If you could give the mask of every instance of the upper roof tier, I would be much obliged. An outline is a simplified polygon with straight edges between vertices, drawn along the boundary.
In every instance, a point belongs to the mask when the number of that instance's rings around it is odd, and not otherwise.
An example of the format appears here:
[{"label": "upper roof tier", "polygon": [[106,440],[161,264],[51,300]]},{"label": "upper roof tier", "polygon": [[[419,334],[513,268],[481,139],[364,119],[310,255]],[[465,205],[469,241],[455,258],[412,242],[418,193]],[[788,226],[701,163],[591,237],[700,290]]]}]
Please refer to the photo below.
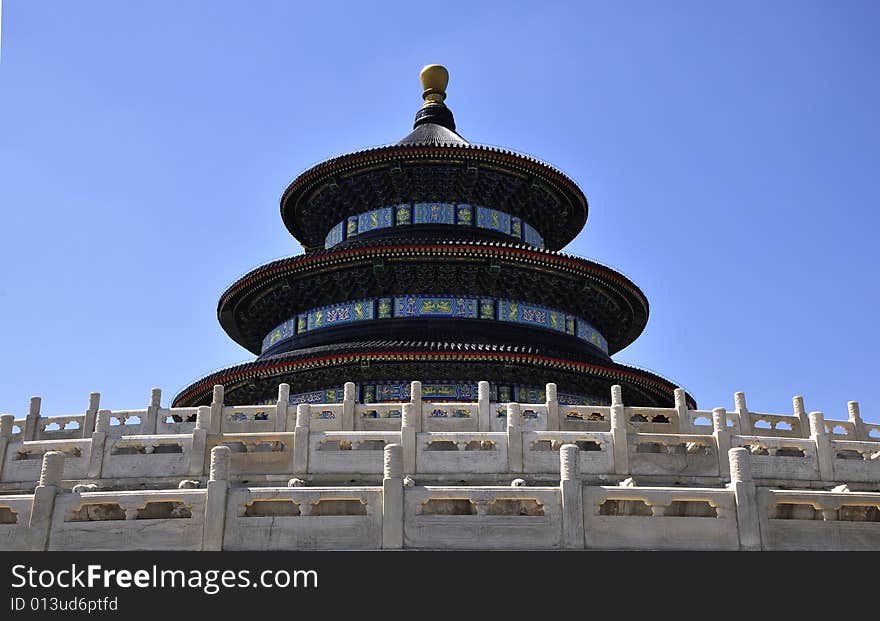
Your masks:
[{"label": "upper roof tier", "polygon": [[472,144],[457,133],[452,111],[444,104],[448,72],[439,65],[428,65],[421,71],[424,103],[416,115],[413,131],[396,144],[362,150],[327,160],[303,172],[287,188],[281,197],[281,215],[288,230],[309,252],[342,244],[356,237],[435,237],[473,238],[511,241],[511,237],[524,243],[557,251],[570,242],[587,223],[588,201],[576,183],[557,169],[539,160],[500,148]]}]

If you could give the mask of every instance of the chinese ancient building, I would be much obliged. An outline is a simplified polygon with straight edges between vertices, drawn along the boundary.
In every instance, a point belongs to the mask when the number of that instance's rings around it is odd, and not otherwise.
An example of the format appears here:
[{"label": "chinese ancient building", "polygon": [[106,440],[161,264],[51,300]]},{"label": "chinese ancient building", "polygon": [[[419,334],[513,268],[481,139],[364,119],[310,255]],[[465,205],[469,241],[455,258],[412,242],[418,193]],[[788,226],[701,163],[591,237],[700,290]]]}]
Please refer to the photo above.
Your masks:
[{"label": "chinese ancient building", "polygon": [[281,215],[287,229],[305,247],[305,254],[265,264],[242,277],[223,293],[218,304],[218,319],[230,338],[258,356],[255,361],[218,371],[185,388],[174,400],[175,407],[209,404],[214,384],[223,384],[228,403],[274,402],[279,382],[291,385],[291,403],[342,402],[342,377],[357,384],[358,399],[363,403],[409,400],[410,379],[421,378],[425,398],[454,401],[476,401],[478,379],[488,379],[494,401],[544,401],[544,385],[556,381],[561,404],[607,404],[611,384],[621,384],[626,401],[645,406],[671,406],[675,385],[653,373],[614,362],[611,356],[633,342],[645,328],[649,301],[634,283],[610,267],[559,252],[584,228],[588,214],[588,201],[576,183],[549,164],[510,151],[471,144],[457,132],[453,113],[445,104],[448,73],[441,65],[429,65],[421,73],[424,103],[416,115],[413,131],[396,144],[346,154],[318,164],[297,177],[282,194]]},{"label": "chinese ancient building", "polygon": [[305,249],[305,254],[264,265],[235,282],[221,297],[217,313],[226,332],[258,358],[198,380],[163,408],[161,389],[153,388],[147,407],[121,410],[102,409],[100,392],[91,393],[84,413],[45,416],[40,397],[32,397],[26,415],[0,414],[0,550],[561,549],[817,550],[880,549],[880,424],[863,421],[858,402],[848,402],[844,418],[807,410],[803,396],[794,396],[790,414],[751,411],[742,392],[735,393],[733,408],[698,409],[689,394],[659,376],[614,362],[610,357],[638,337],[648,318],[648,301],[635,285],[613,269],[559,252],[587,222],[587,200],[572,180],[544,163],[508,151],[473,145],[460,136],[445,100],[446,70],[433,64],[422,71],[425,105],[417,112],[414,131],[397,144],[346,155],[319,164],[296,178],[281,197],[281,217]]}]

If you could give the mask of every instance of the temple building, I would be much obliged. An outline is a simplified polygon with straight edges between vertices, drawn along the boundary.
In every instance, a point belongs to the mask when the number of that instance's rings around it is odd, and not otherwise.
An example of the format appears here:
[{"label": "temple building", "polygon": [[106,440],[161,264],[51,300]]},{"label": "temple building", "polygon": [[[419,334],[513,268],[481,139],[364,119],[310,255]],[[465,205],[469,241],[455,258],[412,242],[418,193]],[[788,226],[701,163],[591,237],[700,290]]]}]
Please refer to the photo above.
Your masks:
[{"label": "temple building", "polygon": [[690,394],[660,376],[617,363],[610,357],[634,341],[647,324],[648,302],[636,285],[609,267],[559,252],[586,225],[588,202],[574,181],[547,164],[501,149],[472,145],[459,135],[444,96],[449,74],[436,64],[421,71],[425,103],[417,113],[413,131],[397,144],[349,154],[321,163],[295,179],[281,197],[281,218],[306,253],[260,266],[232,285],[218,301],[218,319],[231,338],[258,356],[251,362],[219,371],[193,383],[163,408],[161,389],[154,388],[144,409],[102,409],[100,392],[91,392],[85,412],[45,416],[40,397],[32,397],[26,415],[0,414],[0,550],[587,549],[787,550],[880,549],[880,424],[863,421],[858,402],[849,401],[845,420],[807,409],[803,396],[793,397],[791,414],[751,411],[742,392],[735,392],[733,408],[698,409]]},{"label": "temple building", "polygon": [[439,401],[476,401],[478,380],[489,380],[492,401],[542,402],[547,382],[557,383],[559,403],[574,405],[608,405],[611,385],[622,385],[623,398],[633,405],[671,407],[675,385],[657,374],[615,362],[611,356],[633,342],[647,325],[649,305],[644,293],[630,280],[608,266],[560,252],[585,227],[589,202],[577,184],[558,169],[533,158],[502,149],[472,144],[458,133],[452,111],[445,103],[448,72],[442,65],[429,65],[421,71],[424,103],[416,114],[413,131],[395,144],[338,156],[306,170],[287,187],[281,198],[281,217],[288,230],[302,245],[306,253],[259,266],[235,282],[219,297],[219,323],[233,340],[257,356],[255,361],[217,371],[191,384],[174,398],[174,408],[210,404],[214,385],[224,385],[227,404],[275,403],[279,383],[291,385],[290,403],[337,403],[343,400],[343,378],[356,384],[359,403],[409,401],[411,379],[421,379],[424,398]]}]

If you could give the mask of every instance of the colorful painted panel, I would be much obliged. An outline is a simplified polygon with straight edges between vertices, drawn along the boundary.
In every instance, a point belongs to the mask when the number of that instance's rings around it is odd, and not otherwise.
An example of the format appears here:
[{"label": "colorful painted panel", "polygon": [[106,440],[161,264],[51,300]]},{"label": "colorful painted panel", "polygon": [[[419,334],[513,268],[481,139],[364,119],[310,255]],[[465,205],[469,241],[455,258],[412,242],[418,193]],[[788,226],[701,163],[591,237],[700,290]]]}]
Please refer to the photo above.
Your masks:
[{"label": "colorful painted panel", "polygon": [[336,387],[327,389],[295,394],[291,394],[288,402],[292,405],[297,405],[303,403],[341,403],[344,399],[344,391],[342,387]]},{"label": "colorful painted panel", "polygon": [[[422,382],[422,398],[428,401],[477,401],[477,382],[429,382]],[[505,403],[513,401],[521,403],[543,403],[546,397],[545,389],[532,386],[498,386],[490,383],[490,393],[495,403]],[[410,401],[410,382],[379,382],[360,386],[360,395],[366,395],[371,401],[364,402]],[[342,403],[345,392],[341,386],[290,395],[290,405],[296,405],[303,403]],[[561,406],[572,405],[587,405],[606,406],[611,404],[610,398],[561,392],[556,395]],[[446,408],[447,418],[467,418],[464,413],[458,413],[453,409]],[[317,413],[317,418],[336,418],[331,410]],[[275,405],[275,399],[266,399],[253,405]],[[505,418],[508,410],[499,406],[497,414],[499,418]],[[398,417],[393,412],[389,419]],[[516,399],[512,399],[511,395],[516,395]],[[585,420],[583,416],[578,420]]]},{"label": "colorful painted panel", "polygon": [[382,383],[375,386],[375,397],[378,402],[400,401],[406,401],[410,400],[410,383]]},{"label": "colorful painted panel", "polygon": [[476,221],[478,227],[498,231],[509,235],[511,230],[511,219],[510,215],[497,210],[483,207],[476,207]]},{"label": "colorful painted panel", "polygon": [[330,248],[340,243],[344,240],[344,233],[345,231],[344,222],[340,222],[330,230],[325,240],[325,248]]},{"label": "colorful painted panel", "polygon": [[514,390],[516,396],[515,401],[521,403],[543,403],[546,399],[546,393],[544,389],[517,386],[515,392]]},{"label": "colorful painted panel", "polygon": [[423,383],[422,388],[423,399],[428,400],[467,400],[471,398],[476,398],[476,385],[453,383]]},{"label": "colorful painted panel", "polygon": [[393,225],[392,218],[392,207],[386,207],[381,209],[375,210],[358,215],[358,234],[362,234],[377,229],[390,227]]},{"label": "colorful painted panel", "polygon": [[540,248],[544,248],[544,240],[537,230],[535,229],[527,223],[523,223],[523,240],[528,244]]},{"label": "colorful painted panel", "polygon": [[406,296],[395,298],[394,311],[394,317],[440,317],[477,318],[477,299],[458,297]]},{"label": "colorful painted panel", "polygon": [[414,224],[455,224],[454,206],[450,203],[414,203]]},{"label": "colorful painted panel", "polygon": [[365,410],[361,415],[362,418],[377,419],[381,418],[388,419],[401,418],[401,410],[388,410],[384,411],[380,414],[377,410],[373,409]]},{"label": "colorful painted panel", "polygon": [[262,352],[298,334],[334,325],[377,319],[421,317],[433,317],[496,320],[542,327],[575,336],[594,345],[607,353],[608,349],[607,340],[585,320],[564,313],[555,309],[514,300],[502,299],[423,295],[412,295],[393,298],[373,298],[341,303],[310,310],[286,321],[272,329],[262,340]]},{"label": "colorful painted panel", "polygon": [[393,302],[392,298],[380,298],[377,302],[377,318],[382,319],[387,319],[392,317],[393,311]]},{"label": "colorful painted panel", "polygon": [[495,301],[491,299],[484,299],[480,301],[480,306],[479,317],[482,319],[495,319]]},{"label": "colorful painted panel", "polygon": [[[428,381],[422,383],[422,395],[424,400],[433,401],[477,401],[478,390],[476,382],[434,382]],[[411,396],[411,382],[382,382],[373,384],[367,384],[362,387],[362,394],[368,394],[373,401],[378,402],[410,401]]]},{"label": "colorful painted panel", "polygon": [[528,304],[515,301],[502,299],[498,301],[498,319],[502,321],[535,325],[551,329],[556,331],[565,332],[565,315],[559,311],[538,305]]},{"label": "colorful painted panel", "polygon": [[544,248],[544,240],[536,229],[517,217],[495,209],[467,204],[437,203],[422,202],[413,204],[403,203],[351,216],[334,226],[328,233],[325,239],[325,248],[330,248],[349,238],[365,232],[388,227],[416,224],[457,224],[467,226],[474,226],[502,232],[533,246]]},{"label": "colorful painted panel", "polygon": [[588,405],[601,406],[610,405],[610,399],[603,399],[593,396],[558,392],[557,397],[558,403],[561,405]]},{"label": "colorful painted panel", "polygon": [[296,334],[296,318],[288,320],[276,327],[262,342],[262,350],[264,351],[278,343],[292,337]]},{"label": "colorful painted panel", "polygon": [[395,224],[398,226],[404,225],[408,225],[412,223],[412,207],[407,203],[403,203],[396,206]]},{"label": "colorful painted panel", "polygon": [[509,402],[514,401],[513,396],[513,387],[506,385],[502,385],[497,387],[497,402]]},{"label": "colorful painted panel", "polygon": [[594,345],[606,353],[608,352],[608,344],[606,339],[592,326],[587,322],[578,318],[576,321],[576,333],[577,337]]},{"label": "colorful painted panel", "polygon": [[518,239],[522,239],[522,222],[520,218],[511,216],[510,234]]},{"label": "colorful painted panel", "polygon": [[373,319],[373,300],[361,300],[355,302],[351,302],[319,308],[308,312],[307,331],[333,325]]}]

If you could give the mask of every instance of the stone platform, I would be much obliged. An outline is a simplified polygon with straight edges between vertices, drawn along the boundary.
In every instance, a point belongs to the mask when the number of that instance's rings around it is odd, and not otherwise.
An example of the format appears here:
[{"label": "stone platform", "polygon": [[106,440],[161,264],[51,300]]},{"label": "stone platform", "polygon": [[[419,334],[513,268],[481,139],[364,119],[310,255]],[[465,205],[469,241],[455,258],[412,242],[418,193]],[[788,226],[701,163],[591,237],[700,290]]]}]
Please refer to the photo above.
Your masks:
[{"label": "stone platform", "polygon": [[555,384],[546,385],[546,403],[491,403],[488,382],[480,382],[478,402],[423,402],[420,382],[413,382],[408,403],[357,404],[353,384],[346,384],[343,403],[289,405],[290,388],[282,383],[275,406],[225,406],[222,386],[215,387],[212,405],[195,408],[161,408],[158,388],[145,410],[100,410],[100,396],[93,392],[86,413],[42,418],[40,398],[33,398],[27,417],[0,416],[0,550],[147,550],[451,548],[455,549],[590,548],[619,549],[880,549],[880,425],[863,422],[856,402],[849,402],[847,420],[826,420],[820,412],[807,413],[802,398],[795,396],[791,415],[750,412],[742,392],[735,395],[735,409],[690,410],[680,389],[673,408],[626,407],[619,386],[612,387],[611,406],[571,406],[558,404]]}]

